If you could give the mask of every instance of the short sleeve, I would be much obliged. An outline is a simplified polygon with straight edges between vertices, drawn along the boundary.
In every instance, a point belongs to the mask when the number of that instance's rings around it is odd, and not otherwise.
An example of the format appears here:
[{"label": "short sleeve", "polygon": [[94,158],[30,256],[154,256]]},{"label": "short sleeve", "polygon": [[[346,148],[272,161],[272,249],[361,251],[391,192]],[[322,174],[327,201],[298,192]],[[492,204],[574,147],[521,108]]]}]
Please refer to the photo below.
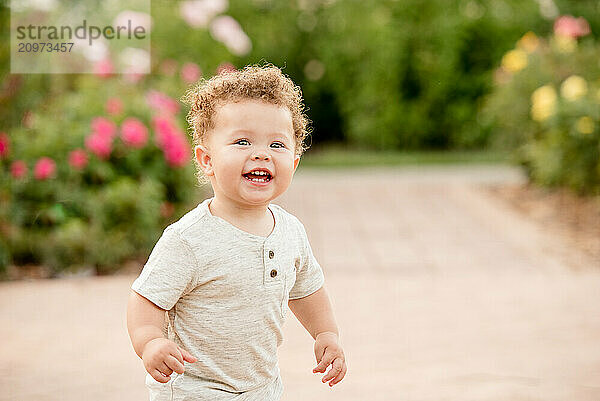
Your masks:
[{"label": "short sleeve", "polygon": [[300,222],[302,246],[302,253],[300,265],[296,272],[296,281],[290,292],[289,297],[290,300],[302,298],[310,295],[320,289],[324,283],[324,275],[321,267],[314,256],[303,224]]},{"label": "short sleeve", "polygon": [[197,264],[195,257],[189,246],[174,229],[167,227],[153,249],[140,275],[133,283],[131,288],[136,292],[163,309],[170,310],[180,298],[194,289],[196,280],[195,276]]}]

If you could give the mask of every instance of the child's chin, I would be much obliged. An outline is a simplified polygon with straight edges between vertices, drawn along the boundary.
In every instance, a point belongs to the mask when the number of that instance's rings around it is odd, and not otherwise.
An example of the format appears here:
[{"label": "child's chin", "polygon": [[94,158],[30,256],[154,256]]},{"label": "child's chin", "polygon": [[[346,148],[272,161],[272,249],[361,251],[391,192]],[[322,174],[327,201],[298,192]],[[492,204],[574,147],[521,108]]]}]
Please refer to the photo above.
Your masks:
[{"label": "child's chin", "polygon": [[264,204],[270,202],[274,197],[270,190],[269,193],[256,191],[257,192],[249,192],[245,193],[242,197],[243,200],[250,204],[257,205]]}]

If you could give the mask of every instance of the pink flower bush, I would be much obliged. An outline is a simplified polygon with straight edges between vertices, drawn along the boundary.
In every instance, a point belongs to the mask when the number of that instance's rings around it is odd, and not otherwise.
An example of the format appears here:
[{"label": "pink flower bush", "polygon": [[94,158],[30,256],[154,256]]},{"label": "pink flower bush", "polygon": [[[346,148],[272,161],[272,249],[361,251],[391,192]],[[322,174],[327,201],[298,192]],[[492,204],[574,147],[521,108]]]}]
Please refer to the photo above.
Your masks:
[{"label": "pink flower bush", "polygon": [[191,63],[185,63],[182,68],[181,73],[181,77],[185,83],[190,84],[195,82],[199,80],[201,76],[201,70],[197,64],[189,62]]},{"label": "pink flower bush", "polygon": [[126,119],[123,123],[121,127],[121,138],[125,144],[134,148],[139,148],[143,147],[146,143],[148,138],[148,130],[144,124],[139,120],[135,118],[131,117]]},{"label": "pink flower bush", "polygon": [[0,136],[0,158],[3,158],[7,156],[9,152],[10,146],[10,142],[9,138],[7,134],[1,131]]},{"label": "pink flower bush", "polygon": [[176,127],[170,119],[163,117],[155,117],[153,120],[153,125],[156,132],[156,142],[158,147],[162,149],[165,159],[170,166],[175,167],[179,167],[183,166],[188,162],[190,150],[190,147],[186,139],[185,134]]},{"label": "pink flower bush", "polygon": [[11,175],[15,178],[22,178],[26,175],[28,170],[27,166],[25,162],[21,160],[16,160],[18,161],[14,161],[11,165]]},{"label": "pink flower bush", "polygon": [[82,169],[87,165],[88,161],[87,153],[82,149],[78,149],[80,148],[74,150],[69,153],[69,162],[70,166],[78,170]]},{"label": "pink flower bush", "polygon": [[109,157],[112,150],[112,138],[108,136],[103,136],[94,132],[88,136],[85,141],[85,146],[100,159],[106,159]]},{"label": "pink flower bush", "polygon": [[41,157],[36,163],[34,167],[34,178],[38,180],[45,180],[53,176],[56,170],[56,164],[51,158],[47,157]]},{"label": "pink flower bush", "polygon": [[163,93],[159,91],[154,90],[150,90],[146,96],[146,100],[148,104],[154,111],[159,113],[176,114],[179,110],[179,103],[174,99]]},{"label": "pink flower bush", "polygon": [[116,98],[111,98],[109,99],[108,99],[105,105],[105,109],[107,113],[108,114],[114,116],[120,115],[122,113],[123,109],[123,103],[120,99]]},{"label": "pink flower bush", "polygon": [[562,16],[556,19],[554,25],[554,30],[555,34],[568,37],[575,38],[588,35],[590,32],[590,27],[587,21],[582,17],[576,18],[570,15],[565,15],[567,16]]},{"label": "pink flower bush", "polygon": [[92,131],[97,134],[103,137],[107,137],[111,139],[116,135],[117,128],[115,123],[103,117],[97,117],[92,120],[91,125]]}]

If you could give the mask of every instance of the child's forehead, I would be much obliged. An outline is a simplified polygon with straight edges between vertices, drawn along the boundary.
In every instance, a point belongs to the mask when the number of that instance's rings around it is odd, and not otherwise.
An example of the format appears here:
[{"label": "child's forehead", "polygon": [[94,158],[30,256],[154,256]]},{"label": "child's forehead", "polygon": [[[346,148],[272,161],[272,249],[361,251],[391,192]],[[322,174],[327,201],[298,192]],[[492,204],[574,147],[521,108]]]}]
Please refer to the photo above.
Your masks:
[{"label": "child's forehead", "polygon": [[291,118],[291,112],[287,106],[258,99],[234,99],[232,100],[227,100],[219,101],[215,106],[215,116],[227,114],[228,117],[236,117],[240,115],[240,113],[250,113],[271,114],[275,113],[280,114],[282,113]]},{"label": "child's forehead", "polygon": [[240,130],[258,128],[269,126],[277,130],[293,133],[293,124],[291,112],[287,107],[258,100],[244,100],[233,102],[233,101],[220,104],[216,107],[213,117],[213,128],[217,129],[224,128],[231,130]]}]

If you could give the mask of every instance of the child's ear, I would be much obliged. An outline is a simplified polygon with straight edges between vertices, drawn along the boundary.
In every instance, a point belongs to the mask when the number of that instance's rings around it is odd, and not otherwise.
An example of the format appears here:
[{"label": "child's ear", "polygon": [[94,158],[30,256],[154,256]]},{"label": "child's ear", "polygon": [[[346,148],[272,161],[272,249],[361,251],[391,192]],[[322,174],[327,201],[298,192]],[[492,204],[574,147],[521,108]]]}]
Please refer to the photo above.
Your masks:
[{"label": "child's ear", "polygon": [[296,155],[294,159],[294,173],[296,170],[300,160],[300,156],[298,155]]},{"label": "child's ear", "polygon": [[196,160],[197,160],[201,168],[206,176],[210,176],[214,175],[213,167],[212,164],[212,160],[207,148],[201,145],[199,145],[194,148]]}]

